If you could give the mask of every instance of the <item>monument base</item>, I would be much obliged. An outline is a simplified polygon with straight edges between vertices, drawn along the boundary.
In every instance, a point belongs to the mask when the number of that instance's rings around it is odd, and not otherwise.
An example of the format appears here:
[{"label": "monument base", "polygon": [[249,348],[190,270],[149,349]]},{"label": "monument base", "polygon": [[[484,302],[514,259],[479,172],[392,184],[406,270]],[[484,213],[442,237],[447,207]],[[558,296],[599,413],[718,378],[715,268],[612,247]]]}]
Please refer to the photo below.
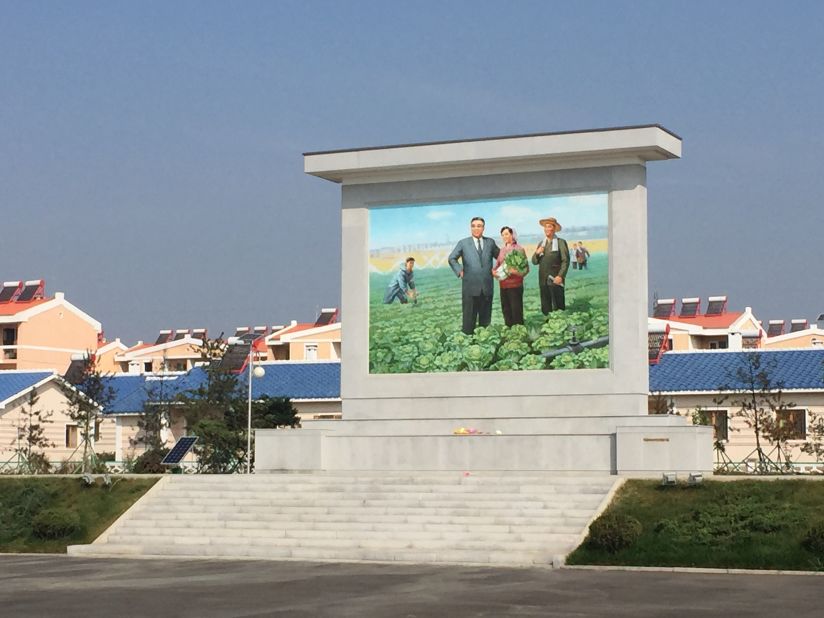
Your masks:
[{"label": "monument base", "polygon": [[[680,416],[633,416],[612,417],[478,418],[306,421],[302,429],[258,429],[255,434],[255,469],[257,473],[288,471],[377,471],[381,470],[472,471],[531,471],[614,474],[637,477],[657,476],[664,472],[712,474],[712,427],[692,426]],[[462,429],[470,433],[453,433]]]}]

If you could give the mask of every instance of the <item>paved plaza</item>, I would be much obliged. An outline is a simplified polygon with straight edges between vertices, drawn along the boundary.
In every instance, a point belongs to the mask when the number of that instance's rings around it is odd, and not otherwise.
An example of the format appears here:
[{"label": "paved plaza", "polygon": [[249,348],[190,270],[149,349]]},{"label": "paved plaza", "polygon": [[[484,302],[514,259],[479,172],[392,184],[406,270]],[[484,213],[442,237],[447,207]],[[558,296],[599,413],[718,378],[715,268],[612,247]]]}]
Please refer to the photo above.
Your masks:
[{"label": "paved plaza", "polygon": [[634,618],[680,616],[821,616],[823,578],[814,576],[480,568],[474,567],[382,564],[243,561],[74,558],[52,555],[1,555],[0,560],[0,605],[3,616],[54,616],[69,617],[120,616],[190,617],[269,616],[446,617],[493,616],[630,616]]}]

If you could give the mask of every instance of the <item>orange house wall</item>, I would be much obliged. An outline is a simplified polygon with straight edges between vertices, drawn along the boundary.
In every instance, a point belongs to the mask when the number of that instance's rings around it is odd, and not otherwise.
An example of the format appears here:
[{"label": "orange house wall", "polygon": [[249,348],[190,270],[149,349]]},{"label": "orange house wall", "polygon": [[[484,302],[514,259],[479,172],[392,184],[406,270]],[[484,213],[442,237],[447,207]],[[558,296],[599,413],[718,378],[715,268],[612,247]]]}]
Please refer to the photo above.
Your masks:
[{"label": "orange house wall", "polygon": [[54,369],[60,373],[65,372],[71,361],[72,354],[97,350],[98,333],[93,326],[63,306],[58,306],[37,315],[19,324],[17,346],[39,346],[59,349],[55,350],[30,349],[25,347],[18,348],[17,368],[35,370]]}]

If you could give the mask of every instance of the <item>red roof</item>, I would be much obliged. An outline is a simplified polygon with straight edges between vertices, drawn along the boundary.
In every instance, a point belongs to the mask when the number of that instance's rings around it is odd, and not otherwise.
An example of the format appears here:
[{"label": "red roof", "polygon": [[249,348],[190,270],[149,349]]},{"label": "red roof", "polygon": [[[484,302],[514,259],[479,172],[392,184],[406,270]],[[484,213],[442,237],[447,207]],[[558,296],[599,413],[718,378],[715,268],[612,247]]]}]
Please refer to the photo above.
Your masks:
[{"label": "red roof", "polygon": [[675,316],[668,318],[668,321],[674,322],[678,322],[686,324],[692,324],[709,329],[721,329],[728,328],[743,315],[743,312],[729,312],[722,314],[709,316],[703,315],[699,315],[695,317],[688,318]]},{"label": "red roof", "polygon": [[281,335],[292,334],[304,330],[315,328],[315,323],[301,323],[297,324],[288,326],[281,330],[276,333],[273,338],[275,340],[280,339]]},{"label": "red roof", "polygon": [[40,304],[54,300],[50,298],[45,298],[41,299],[37,299],[29,301],[19,302],[17,301],[0,303],[0,316],[8,316],[17,314]]},{"label": "red roof", "polygon": [[125,353],[128,353],[136,351],[147,348],[154,347],[155,344],[151,343],[146,343],[142,344],[139,344],[127,349]]}]

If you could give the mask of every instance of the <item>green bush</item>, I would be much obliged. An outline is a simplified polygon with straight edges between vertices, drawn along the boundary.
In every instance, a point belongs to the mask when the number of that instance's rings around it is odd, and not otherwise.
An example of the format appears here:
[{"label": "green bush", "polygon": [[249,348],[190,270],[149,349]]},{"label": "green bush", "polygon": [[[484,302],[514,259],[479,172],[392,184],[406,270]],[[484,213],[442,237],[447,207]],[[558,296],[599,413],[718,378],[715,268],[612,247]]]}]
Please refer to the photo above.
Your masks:
[{"label": "green bush", "polygon": [[48,458],[44,453],[34,452],[29,455],[27,470],[29,474],[47,474],[51,473],[51,465]]},{"label": "green bush", "polygon": [[161,461],[169,452],[169,448],[162,448],[149,450],[143,453],[135,459],[134,464],[132,468],[132,472],[138,474],[161,474],[166,472],[166,467],[161,465]]},{"label": "green bush", "polygon": [[597,519],[590,527],[587,545],[593,548],[615,553],[630,546],[642,535],[642,524],[635,518],[630,516],[617,514],[606,514]]},{"label": "green bush", "polygon": [[812,553],[824,557],[824,519],[812,525],[806,532],[802,541],[802,546]]},{"label": "green bush", "polygon": [[59,539],[71,536],[79,532],[81,529],[80,519],[77,513],[64,508],[43,509],[32,521],[32,530],[35,536],[42,539]]}]

